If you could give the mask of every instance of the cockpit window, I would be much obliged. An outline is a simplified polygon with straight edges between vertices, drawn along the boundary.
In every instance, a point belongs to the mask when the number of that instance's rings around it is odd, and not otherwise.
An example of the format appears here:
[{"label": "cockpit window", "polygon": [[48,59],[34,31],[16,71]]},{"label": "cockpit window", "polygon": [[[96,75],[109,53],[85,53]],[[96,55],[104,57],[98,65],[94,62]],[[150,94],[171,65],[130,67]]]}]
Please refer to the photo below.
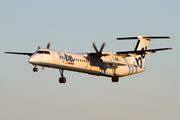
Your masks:
[{"label": "cockpit window", "polygon": [[40,51],[36,52],[39,53],[43,54],[44,51]]},{"label": "cockpit window", "polygon": [[48,51],[44,51],[44,54],[50,54],[50,52]]},{"label": "cockpit window", "polygon": [[50,54],[50,52],[48,51],[40,51],[42,50],[38,51],[37,53],[42,54]]}]

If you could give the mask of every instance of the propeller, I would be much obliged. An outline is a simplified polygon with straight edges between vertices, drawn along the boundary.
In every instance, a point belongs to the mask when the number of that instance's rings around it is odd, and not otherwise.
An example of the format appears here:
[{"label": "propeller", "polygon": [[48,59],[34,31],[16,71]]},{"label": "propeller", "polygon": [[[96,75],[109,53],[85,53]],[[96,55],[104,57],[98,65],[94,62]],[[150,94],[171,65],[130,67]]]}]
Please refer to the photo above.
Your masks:
[{"label": "propeller", "polygon": [[49,49],[50,45],[50,41],[47,45],[47,49]]},{"label": "propeller", "polygon": [[103,43],[99,51],[98,50],[94,42],[92,43],[94,44],[92,44],[96,52],[97,53],[90,53],[90,55],[95,56],[98,58],[102,58],[101,57],[106,55],[107,54],[102,54],[102,51],[106,43]]},{"label": "propeller", "polygon": [[[50,47],[50,41],[47,45],[47,49],[51,48]],[[39,46],[36,48],[40,49],[42,47]]]},{"label": "propeller", "polygon": [[36,47],[39,49],[40,49],[40,46]]}]

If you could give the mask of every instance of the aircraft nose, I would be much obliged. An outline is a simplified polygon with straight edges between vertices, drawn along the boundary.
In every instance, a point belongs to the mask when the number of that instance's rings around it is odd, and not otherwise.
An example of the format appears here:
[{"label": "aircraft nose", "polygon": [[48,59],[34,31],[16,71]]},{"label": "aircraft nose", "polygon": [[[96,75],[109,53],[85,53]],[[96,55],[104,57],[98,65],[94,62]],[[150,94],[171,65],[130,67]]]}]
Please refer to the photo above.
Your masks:
[{"label": "aircraft nose", "polygon": [[30,57],[28,61],[29,63],[33,63],[33,61],[34,61],[32,57]]},{"label": "aircraft nose", "polygon": [[35,56],[34,55],[30,57],[28,61],[29,63],[34,64],[38,62]]}]

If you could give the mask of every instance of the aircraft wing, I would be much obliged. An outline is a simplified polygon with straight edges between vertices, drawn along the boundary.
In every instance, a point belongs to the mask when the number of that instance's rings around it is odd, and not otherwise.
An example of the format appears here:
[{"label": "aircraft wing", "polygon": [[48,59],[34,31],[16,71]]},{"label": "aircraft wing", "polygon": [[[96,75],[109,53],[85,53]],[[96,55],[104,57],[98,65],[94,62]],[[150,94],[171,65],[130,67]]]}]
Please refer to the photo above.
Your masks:
[{"label": "aircraft wing", "polygon": [[174,49],[172,48],[161,48],[159,49],[154,49],[144,50],[134,51],[130,51],[118,52],[112,53],[115,55],[123,57],[133,56],[145,54],[149,54],[152,55],[152,53],[156,53],[156,51],[160,51]]},{"label": "aircraft wing", "polygon": [[15,54],[22,55],[26,55],[30,56],[34,53],[26,53],[14,52],[6,52],[4,53],[11,54]]}]

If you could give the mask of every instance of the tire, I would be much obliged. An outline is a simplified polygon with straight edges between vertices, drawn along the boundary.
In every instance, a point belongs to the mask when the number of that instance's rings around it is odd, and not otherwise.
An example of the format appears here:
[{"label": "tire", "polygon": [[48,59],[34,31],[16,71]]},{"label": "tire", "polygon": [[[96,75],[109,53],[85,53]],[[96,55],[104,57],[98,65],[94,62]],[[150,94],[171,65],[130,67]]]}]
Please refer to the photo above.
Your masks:
[{"label": "tire", "polygon": [[63,78],[62,81],[64,83],[66,83],[66,78]]},{"label": "tire", "polygon": [[117,77],[115,77],[115,82],[118,82],[119,80],[119,78]]},{"label": "tire", "polygon": [[36,68],[33,68],[33,72],[36,72]]},{"label": "tire", "polygon": [[59,83],[62,83],[62,78],[60,76],[59,80]]}]

